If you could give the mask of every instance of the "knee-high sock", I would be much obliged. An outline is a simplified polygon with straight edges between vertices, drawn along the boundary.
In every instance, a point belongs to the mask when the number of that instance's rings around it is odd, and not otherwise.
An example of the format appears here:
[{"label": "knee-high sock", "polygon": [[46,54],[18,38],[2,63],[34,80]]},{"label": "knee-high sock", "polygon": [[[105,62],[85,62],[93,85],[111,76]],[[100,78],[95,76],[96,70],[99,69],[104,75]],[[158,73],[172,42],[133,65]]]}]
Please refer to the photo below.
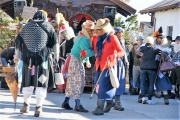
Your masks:
[{"label": "knee-high sock", "polygon": [[42,106],[45,99],[44,98],[40,98],[36,97],[36,106],[38,107]]},{"label": "knee-high sock", "polygon": [[166,95],[167,95],[167,90],[163,90],[163,94]]},{"label": "knee-high sock", "polygon": [[116,95],[115,98],[115,102],[120,102],[120,95]]},{"label": "knee-high sock", "polygon": [[46,98],[47,92],[47,88],[39,87],[37,87],[35,92],[36,98],[36,105],[37,107],[42,106],[43,103],[45,98]]},{"label": "knee-high sock", "polygon": [[81,105],[80,100],[81,99],[75,99],[76,105],[76,106],[80,106]]},{"label": "knee-high sock", "polygon": [[29,104],[31,96],[33,91],[33,87],[23,87],[22,91],[24,98],[24,102],[27,104]]},{"label": "knee-high sock", "polygon": [[33,94],[25,94],[23,95],[24,97],[24,102],[29,105],[30,103],[31,95]]},{"label": "knee-high sock", "polygon": [[64,102],[64,104],[69,103],[70,97],[65,97],[63,104]]},{"label": "knee-high sock", "polygon": [[172,85],[172,88],[171,93],[175,93],[175,85]]}]

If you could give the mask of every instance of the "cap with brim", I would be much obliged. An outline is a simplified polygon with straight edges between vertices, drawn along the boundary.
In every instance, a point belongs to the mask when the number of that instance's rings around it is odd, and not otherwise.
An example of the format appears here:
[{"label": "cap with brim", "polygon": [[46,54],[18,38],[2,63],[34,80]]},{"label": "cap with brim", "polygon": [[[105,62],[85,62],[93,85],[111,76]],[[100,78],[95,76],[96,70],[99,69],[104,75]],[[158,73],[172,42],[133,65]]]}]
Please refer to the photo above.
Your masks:
[{"label": "cap with brim", "polygon": [[82,28],[89,29],[94,29],[94,22],[90,20],[86,20],[82,25]]},{"label": "cap with brim", "polygon": [[74,19],[73,23],[77,23],[78,25],[79,21],[76,19]]},{"label": "cap with brim", "polygon": [[141,36],[140,36],[136,39],[139,40],[143,40],[145,39]]},{"label": "cap with brim", "polygon": [[180,36],[177,36],[175,40],[180,40]]},{"label": "cap with brim", "polygon": [[101,29],[107,26],[110,22],[111,21],[107,18],[103,18],[105,19],[98,19],[94,28],[95,29]]}]

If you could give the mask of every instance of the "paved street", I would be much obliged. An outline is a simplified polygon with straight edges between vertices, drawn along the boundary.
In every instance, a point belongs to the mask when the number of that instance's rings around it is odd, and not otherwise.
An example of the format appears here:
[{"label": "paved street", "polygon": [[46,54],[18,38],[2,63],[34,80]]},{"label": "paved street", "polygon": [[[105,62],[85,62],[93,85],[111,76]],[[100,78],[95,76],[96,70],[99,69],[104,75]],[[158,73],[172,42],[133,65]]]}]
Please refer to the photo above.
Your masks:
[{"label": "paved street", "polygon": [[[89,99],[90,94],[83,94],[81,99],[83,107],[89,110],[89,112],[87,113],[80,113],[73,110],[67,111],[69,110],[65,110],[60,107],[64,99],[64,94],[62,93],[48,93],[47,98],[45,102],[43,107],[44,115],[42,118],[37,118],[33,117],[35,106],[35,102],[36,102],[34,94],[32,97],[31,102],[30,114],[20,114],[19,112],[23,102],[23,97],[19,96],[17,100],[17,108],[15,112],[13,108],[14,107],[13,100],[11,94],[8,90],[0,90],[0,120],[8,120],[12,119],[15,120],[19,119],[47,120],[61,120],[61,119],[65,120],[70,120],[74,119],[79,120],[121,120],[119,119],[126,120],[151,120],[149,119],[158,120],[178,120],[180,117],[180,103],[177,99],[173,100],[171,98],[170,103],[170,105],[164,105],[163,98],[159,99],[155,98],[152,98],[158,103],[155,105],[150,105],[137,103],[137,95],[122,95],[121,100],[122,104],[125,109],[125,111],[118,111],[112,110],[108,113],[102,116],[96,116],[92,115],[92,111],[95,109],[96,105],[96,95],[94,95],[92,99]],[[74,107],[75,103],[71,98],[70,103],[71,107]]]}]

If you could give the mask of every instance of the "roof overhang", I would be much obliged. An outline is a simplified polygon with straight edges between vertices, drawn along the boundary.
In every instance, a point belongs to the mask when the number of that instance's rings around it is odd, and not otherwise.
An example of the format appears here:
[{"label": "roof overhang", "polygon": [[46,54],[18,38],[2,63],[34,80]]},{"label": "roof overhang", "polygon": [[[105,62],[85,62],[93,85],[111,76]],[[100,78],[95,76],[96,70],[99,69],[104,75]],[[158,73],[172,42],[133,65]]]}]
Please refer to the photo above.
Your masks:
[{"label": "roof overhang", "polygon": [[176,5],[169,5],[171,6],[166,6],[152,9],[146,9],[139,11],[139,13],[144,14],[149,13],[153,13],[159,11],[165,11],[171,9],[178,8],[178,6]]}]

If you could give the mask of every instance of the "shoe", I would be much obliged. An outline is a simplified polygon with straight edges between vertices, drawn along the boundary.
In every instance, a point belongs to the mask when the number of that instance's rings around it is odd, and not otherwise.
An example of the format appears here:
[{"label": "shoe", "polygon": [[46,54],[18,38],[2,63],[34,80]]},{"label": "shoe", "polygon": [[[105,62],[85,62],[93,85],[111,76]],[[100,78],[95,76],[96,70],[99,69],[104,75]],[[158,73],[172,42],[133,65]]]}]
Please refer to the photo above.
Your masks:
[{"label": "shoe", "polygon": [[139,93],[137,88],[132,88],[130,95],[138,95]]},{"label": "shoe", "polygon": [[175,99],[175,96],[177,96],[173,93],[172,93],[168,96],[170,100],[171,99]]},{"label": "shoe", "polygon": [[142,103],[142,96],[143,95],[139,94],[138,99],[138,103]]},{"label": "shoe", "polygon": [[63,103],[61,107],[66,109],[67,110],[72,110],[74,109],[70,107],[69,103],[64,103],[66,104]]},{"label": "shoe", "polygon": [[161,98],[161,96],[159,92],[155,92],[154,95],[156,98]]},{"label": "shoe", "polygon": [[121,104],[119,100],[118,103],[117,101],[114,107],[114,110],[123,111],[124,111],[124,109]]},{"label": "shoe", "polygon": [[168,95],[164,95],[164,103],[165,105],[169,105],[169,102]]},{"label": "shoe", "polygon": [[155,105],[156,103],[156,102],[152,100],[149,100],[148,99],[147,104],[151,105]]},{"label": "shoe", "polygon": [[84,109],[82,105],[78,106],[76,106],[75,109],[76,111],[81,112],[88,112],[88,110]]},{"label": "shoe", "polygon": [[113,100],[107,100],[107,102],[106,106],[104,110],[105,114],[106,113],[108,112],[112,109],[110,108],[115,106],[115,104]]},{"label": "shoe", "polygon": [[41,106],[37,107],[35,109],[34,117],[42,117],[43,113],[42,108]]},{"label": "shoe", "polygon": [[142,100],[142,104],[146,104],[147,101],[145,97],[143,97]]},{"label": "shoe", "polygon": [[29,105],[24,102],[23,106],[20,110],[21,113],[28,113],[29,111]]}]

